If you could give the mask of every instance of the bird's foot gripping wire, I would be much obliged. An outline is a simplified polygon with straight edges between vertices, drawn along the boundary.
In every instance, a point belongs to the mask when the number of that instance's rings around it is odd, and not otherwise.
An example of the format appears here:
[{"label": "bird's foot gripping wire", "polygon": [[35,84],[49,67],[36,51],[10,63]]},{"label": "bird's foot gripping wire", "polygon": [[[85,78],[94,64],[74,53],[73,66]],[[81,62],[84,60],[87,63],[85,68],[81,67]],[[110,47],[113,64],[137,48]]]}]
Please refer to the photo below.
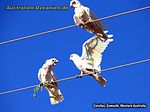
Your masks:
[{"label": "bird's foot gripping wire", "polygon": [[85,25],[81,23],[81,24],[78,25],[83,29],[85,29]]},{"label": "bird's foot gripping wire", "polygon": [[80,75],[75,76],[75,78],[82,78],[83,76],[84,75],[85,75],[83,71],[81,71]]},{"label": "bird's foot gripping wire", "polygon": [[53,82],[42,82],[44,83],[40,83],[37,87],[34,88],[34,92],[33,97],[36,97],[38,91],[41,90],[42,92],[42,88],[45,87],[49,86],[52,87],[54,86]]},{"label": "bird's foot gripping wire", "polygon": [[84,76],[82,75],[76,75],[75,78],[82,78]]}]

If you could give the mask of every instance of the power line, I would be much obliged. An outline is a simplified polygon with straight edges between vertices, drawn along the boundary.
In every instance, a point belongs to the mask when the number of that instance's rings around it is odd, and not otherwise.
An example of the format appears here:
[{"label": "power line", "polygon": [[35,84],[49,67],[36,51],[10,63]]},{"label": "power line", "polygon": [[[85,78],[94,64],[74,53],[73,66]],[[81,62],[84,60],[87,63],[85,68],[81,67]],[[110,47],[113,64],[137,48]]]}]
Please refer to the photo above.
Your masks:
[{"label": "power line", "polygon": [[0,92],[0,95],[7,94],[20,91],[26,90],[32,88],[39,86],[37,85],[32,85],[34,86],[29,86],[21,88],[8,91],[2,92]]},{"label": "power line", "polygon": [[[113,70],[121,68],[130,66],[140,64],[146,62],[150,62],[150,58],[148,59],[142,60],[130,63],[124,64],[117,66],[112,67],[105,69],[104,69],[99,72],[104,72]],[[0,92],[0,95],[8,94],[11,93],[25,90],[37,87],[39,85],[32,85],[34,86],[29,86],[21,88],[8,91],[2,92]],[[78,78],[77,77],[77,75],[75,76],[70,77],[57,80],[54,82],[60,82],[70,80]],[[84,76],[88,76],[86,75],[88,74],[84,75]]]},{"label": "power line", "polygon": [[[0,45],[5,44],[12,43],[10,42],[15,42],[21,40],[28,39],[26,38],[31,38],[37,36],[46,34],[59,31],[64,30],[78,26],[76,25],[69,25],[71,26],[61,27],[63,28],[58,28],[53,30],[49,30],[44,32],[34,34],[27,36],[22,37],[10,40],[2,42],[0,42]],[[103,20],[116,17],[128,14],[135,12],[142,11],[143,10],[150,9],[150,6],[146,6],[148,7],[139,8],[134,10],[127,11],[122,13],[116,14],[110,16],[102,17],[104,18],[99,18],[95,20],[91,21],[92,22]]]}]

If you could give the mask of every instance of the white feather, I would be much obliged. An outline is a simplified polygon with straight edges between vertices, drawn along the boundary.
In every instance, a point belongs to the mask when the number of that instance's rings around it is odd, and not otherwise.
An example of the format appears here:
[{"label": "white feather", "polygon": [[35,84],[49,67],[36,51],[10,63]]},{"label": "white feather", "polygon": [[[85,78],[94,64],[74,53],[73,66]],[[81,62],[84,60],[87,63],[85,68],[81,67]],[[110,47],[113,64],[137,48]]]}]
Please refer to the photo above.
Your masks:
[{"label": "white feather", "polygon": [[106,36],[108,36],[108,38],[112,38],[113,36],[114,35],[110,34]]},{"label": "white feather", "polygon": [[82,56],[80,57],[76,54],[72,54],[74,55],[70,57],[71,59],[77,67],[77,68],[81,70],[86,68],[95,69],[99,71],[100,70],[100,66],[102,59],[102,54],[107,47],[109,43],[113,41],[113,39],[108,39],[104,42],[100,40],[97,36],[95,36],[89,39],[83,44],[82,49]]},{"label": "white feather", "polygon": [[108,33],[108,30],[107,30],[103,32],[106,33],[104,34]]}]

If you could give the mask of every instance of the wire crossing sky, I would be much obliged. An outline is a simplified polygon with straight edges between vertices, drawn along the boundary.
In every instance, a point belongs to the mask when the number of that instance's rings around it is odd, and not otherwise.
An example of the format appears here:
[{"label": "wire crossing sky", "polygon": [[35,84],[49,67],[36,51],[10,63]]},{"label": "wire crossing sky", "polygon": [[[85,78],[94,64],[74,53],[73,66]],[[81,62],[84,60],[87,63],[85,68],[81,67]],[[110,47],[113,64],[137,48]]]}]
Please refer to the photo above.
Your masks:
[{"label": "wire crossing sky", "polygon": [[[50,33],[59,31],[64,30],[75,27],[76,26],[78,25],[69,25],[71,26],[67,26],[65,27],[59,28],[52,30],[47,31],[35,34],[34,34],[27,36],[14,39],[2,42],[0,42],[0,45],[7,44],[9,43],[18,41],[30,38],[37,36],[38,36]],[[148,7],[139,8],[134,10],[128,11],[122,13],[116,14],[109,16],[97,19],[92,22],[96,21],[99,21],[107,19],[116,17],[128,14],[140,11],[148,9],[150,9],[150,6],[146,6]]]},{"label": "wire crossing sky", "polygon": [[[99,72],[104,72],[113,70],[121,68],[126,67],[133,65],[140,64],[145,62],[149,62],[150,60],[150,59],[146,59],[144,60],[138,61],[130,63],[117,66],[105,69],[104,69]],[[28,89],[34,88],[38,86],[39,85],[32,85],[34,86],[29,86],[22,88],[12,90],[4,92],[0,92],[0,95],[8,94],[11,93],[21,91]],[[60,79],[56,81],[53,82],[60,82],[69,80],[74,79],[76,79],[78,75],[76,76],[74,76],[66,78]],[[82,76],[89,76],[86,74],[84,75]]]}]

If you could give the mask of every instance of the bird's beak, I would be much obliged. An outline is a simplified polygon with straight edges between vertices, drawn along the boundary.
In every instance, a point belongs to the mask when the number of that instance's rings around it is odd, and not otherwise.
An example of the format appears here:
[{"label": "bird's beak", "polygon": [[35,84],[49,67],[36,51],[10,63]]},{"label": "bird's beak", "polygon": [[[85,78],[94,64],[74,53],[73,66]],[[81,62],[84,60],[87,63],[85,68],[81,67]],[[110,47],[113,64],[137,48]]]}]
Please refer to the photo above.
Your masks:
[{"label": "bird's beak", "polygon": [[70,60],[72,60],[71,56],[69,59]]},{"label": "bird's beak", "polygon": [[60,61],[57,60],[54,62],[58,63]]},{"label": "bird's beak", "polygon": [[55,67],[58,62],[58,60],[55,60],[54,64],[53,64]]},{"label": "bird's beak", "polygon": [[74,8],[73,7],[73,4],[70,3],[70,7]]},{"label": "bird's beak", "polygon": [[73,5],[75,4],[72,2],[70,2],[70,7],[75,8]]}]

